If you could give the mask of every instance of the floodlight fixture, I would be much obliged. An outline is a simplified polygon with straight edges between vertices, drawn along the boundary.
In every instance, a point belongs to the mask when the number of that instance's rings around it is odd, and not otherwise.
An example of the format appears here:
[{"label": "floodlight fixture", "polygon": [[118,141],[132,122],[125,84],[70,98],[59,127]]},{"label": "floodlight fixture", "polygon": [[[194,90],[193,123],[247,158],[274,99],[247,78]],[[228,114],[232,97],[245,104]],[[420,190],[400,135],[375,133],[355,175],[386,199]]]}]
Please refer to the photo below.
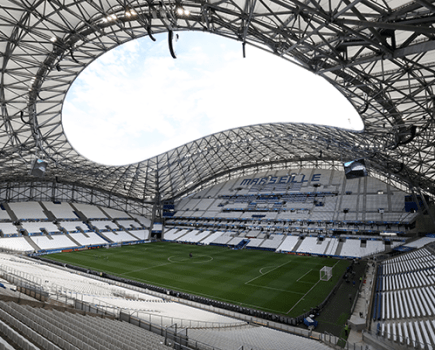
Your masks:
[{"label": "floodlight fixture", "polygon": [[184,11],[182,7],[180,6],[181,7],[177,7],[176,11],[178,15],[183,15],[184,13]]},{"label": "floodlight fixture", "polygon": [[50,41],[54,43],[55,42],[57,41],[57,38],[58,37],[54,36],[50,38]]},{"label": "floodlight fixture", "polygon": [[135,16],[137,14],[136,11],[127,7],[125,11],[125,16],[128,17]]},{"label": "floodlight fixture", "polygon": [[181,5],[177,5],[175,11],[178,16],[182,17],[186,17],[190,15],[190,11],[186,9]]}]

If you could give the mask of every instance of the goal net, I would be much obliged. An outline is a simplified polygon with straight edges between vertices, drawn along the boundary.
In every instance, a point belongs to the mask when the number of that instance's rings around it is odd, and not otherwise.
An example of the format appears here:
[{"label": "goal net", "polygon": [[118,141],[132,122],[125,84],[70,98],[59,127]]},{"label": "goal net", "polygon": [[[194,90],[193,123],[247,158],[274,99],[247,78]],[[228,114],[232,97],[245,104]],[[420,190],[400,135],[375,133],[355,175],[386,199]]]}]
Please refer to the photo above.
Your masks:
[{"label": "goal net", "polygon": [[332,267],[324,266],[320,271],[320,280],[323,281],[328,281],[332,276]]}]

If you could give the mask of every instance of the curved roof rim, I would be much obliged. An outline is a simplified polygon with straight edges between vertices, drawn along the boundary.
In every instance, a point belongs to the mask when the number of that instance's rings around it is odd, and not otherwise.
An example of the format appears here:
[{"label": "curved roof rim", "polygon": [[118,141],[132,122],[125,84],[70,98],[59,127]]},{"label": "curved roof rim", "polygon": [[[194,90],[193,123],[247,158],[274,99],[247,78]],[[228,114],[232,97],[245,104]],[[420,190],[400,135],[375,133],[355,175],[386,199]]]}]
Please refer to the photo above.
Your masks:
[{"label": "curved roof rim", "polygon": [[[434,192],[433,181],[435,177],[433,134],[434,130],[433,111],[433,50],[435,41],[430,32],[431,24],[419,21],[433,12],[422,3],[413,3],[405,6],[392,2],[384,6],[375,1],[355,2],[344,8],[331,9],[337,18],[324,21],[326,13],[308,3],[298,10],[297,2],[290,1],[284,5],[272,0],[270,9],[252,7],[251,21],[247,23],[242,0],[237,2],[241,7],[231,7],[227,1],[201,9],[198,3],[185,1],[192,13],[198,12],[190,21],[176,20],[176,26],[197,30],[204,29],[221,33],[228,33],[247,42],[262,42],[277,54],[290,53],[299,61],[313,64],[318,60],[317,71],[339,87],[361,112],[365,108],[367,98],[360,87],[375,87],[362,116],[365,125],[364,138],[376,145],[389,145],[382,154],[405,163],[411,174],[408,178],[418,184],[428,185],[428,190]],[[79,72],[80,67],[69,54],[65,56],[64,74],[54,74],[57,70],[52,65],[50,74],[44,75],[44,86],[35,86],[37,93],[27,93],[28,82],[37,69],[45,64],[40,58],[44,52],[48,55],[49,32],[67,35],[80,25],[92,26],[88,19],[109,14],[111,8],[120,12],[119,2],[108,0],[105,4],[78,0],[59,7],[50,3],[49,12],[45,12],[44,2],[10,2],[7,7],[22,14],[13,16],[3,9],[2,23],[10,27],[10,38],[1,44],[3,63],[1,91],[3,113],[16,124],[5,121],[3,151],[6,156],[4,170],[11,175],[19,174],[23,159],[34,153],[32,139],[39,138],[50,156],[78,169],[95,166],[75,153],[66,141],[58,119],[59,99],[72,77]],[[94,51],[139,36],[146,32],[143,24],[118,21],[111,31],[87,41],[78,52],[74,51],[73,58],[84,65],[92,59]],[[149,16],[152,32],[167,30],[171,20],[163,17],[168,9],[162,9],[159,14]],[[33,113],[38,117],[37,138],[24,121]],[[106,174],[121,179],[124,173],[97,167]],[[165,174],[164,179],[177,185],[181,176],[175,179]],[[351,24],[346,18],[359,14],[363,17]],[[19,112],[28,106],[29,115],[20,118]],[[416,127],[415,140],[408,136],[412,127]],[[342,71],[347,74],[343,80],[333,71]],[[63,22],[59,20],[61,11],[69,18]],[[410,30],[418,22],[415,38]],[[358,7],[370,5],[363,14]],[[353,78],[358,76],[364,78],[356,84]],[[139,9],[150,10],[145,2]],[[112,186],[112,182],[108,181],[101,186]],[[82,18],[82,13],[88,13],[90,18]],[[198,180],[203,176],[199,169],[197,173]],[[97,178],[89,178],[90,183],[97,182]],[[16,152],[18,145],[22,148],[18,156]],[[310,20],[311,28],[306,25],[306,19]],[[393,22],[398,18],[402,19],[400,24]],[[155,166],[145,161],[143,166]],[[281,22],[287,14],[288,22]],[[398,118],[404,123],[397,123],[394,118]],[[294,20],[297,14],[301,24]],[[149,185],[145,177],[144,188]],[[39,110],[34,110],[34,100]],[[33,56],[34,49],[40,53]],[[398,41],[393,46],[392,38]],[[393,135],[397,142],[391,141]],[[389,26],[390,32],[384,31]],[[158,184],[159,180],[151,179]]]}]

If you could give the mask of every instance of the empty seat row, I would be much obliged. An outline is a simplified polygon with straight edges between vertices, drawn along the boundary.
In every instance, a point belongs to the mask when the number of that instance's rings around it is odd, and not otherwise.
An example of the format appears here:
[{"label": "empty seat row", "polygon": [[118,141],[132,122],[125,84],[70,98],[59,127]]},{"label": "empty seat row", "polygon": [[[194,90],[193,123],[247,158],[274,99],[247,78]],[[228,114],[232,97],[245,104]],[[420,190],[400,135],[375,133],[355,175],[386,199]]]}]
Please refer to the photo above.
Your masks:
[{"label": "empty seat row", "polygon": [[426,317],[435,316],[435,287],[433,286],[426,287],[378,293],[377,292],[374,300],[373,317],[376,320],[401,319],[420,317]]},{"label": "empty seat row", "polygon": [[[10,321],[11,317],[23,326],[19,327],[26,333],[36,333],[47,339],[57,346],[45,345],[43,340],[38,340],[41,346],[47,346],[46,348],[58,349],[58,348],[70,350],[83,349],[113,350],[122,349],[130,350],[149,349],[169,349],[163,344],[164,340],[163,337],[158,336],[135,326],[124,322],[102,318],[60,312],[55,310],[49,310],[20,305],[13,303],[0,302],[0,311],[2,315]],[[33,335],[32,339],[37,337],[37,335]]]},{"label": "empty seat row", "polygon": [[379,335],[380,335],[391,341],[399,343],[417,349],[433,350],[435,347],[435,320],[414,320],[416,321],[391,322],[379,323],[377,331]]}]

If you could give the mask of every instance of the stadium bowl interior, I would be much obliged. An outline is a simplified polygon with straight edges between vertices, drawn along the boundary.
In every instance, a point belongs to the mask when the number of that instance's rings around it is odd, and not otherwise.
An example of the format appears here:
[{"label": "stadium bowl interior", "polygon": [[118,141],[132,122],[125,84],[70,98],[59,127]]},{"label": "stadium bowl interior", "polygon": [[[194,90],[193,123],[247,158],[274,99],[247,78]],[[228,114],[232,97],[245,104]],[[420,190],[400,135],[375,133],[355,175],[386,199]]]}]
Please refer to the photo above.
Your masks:
[{"label": "stadium bowl interior", "polygon": [[[408,345],[430,350],[435,342],[435,295],[433,273],[434,187],[434,5],[427,1],[255,1],[180,1],[2,0],[0,8],[1,95],[2,123],[0,129],[0,219],[3,286],[0,317],[1,347],[49,349],[138,347],[140,343],[152,348],[239,348],[243,346],[259,349],[270,347],[273,338],[275,348],[325,348],[347,344],[359,348],[395,348]],[[319,75],[336,87],[357,110],[365,126],[361,132],[304,123],[270,123],[237,128],[203,137],[141,162],[120,166],[107,166],[92,162],[76,152],[67,139],[62,124],[62,106],[70,85],[89,64],[112,48],[137,38],[168,32],[168,54],[174,55],[171,41],[176,31],[205,31],[263,49]],[[132,284],[134,270],[110,270],[115,254],[133,256],[134,249],[161,249],[171,272],[190,263],[193,272],[197,266],[217,263],[220,252],[246,258],[255,272],[241,284],[274,291],[304,295],[319,282],[320,269],[344,261],[343,276],[325,269],[322,279],[339,277],[325,298],[303,308],[298,315],[290,316],[296,301],[286,311],[244,301],[236,286],[231,300],[192,289],[146,277]],[[309,289],[280,285],[281,266],[308,265],[325,260],[294,278]],[[49,263],[44,255],[66,250],[84,250],[62,256],[57,264]],[[256,266],[254,254],[276,260]],[[185,252],[168,254],[194,243]],[[333,298],[344,295],[347,306]],[[119,297],[120,306],[107,301]],[[84,264],[86,255],[95,261]],[[227,332],[212,331],[225,327]],[[95,318],[96,312],[107,316]]]}]

